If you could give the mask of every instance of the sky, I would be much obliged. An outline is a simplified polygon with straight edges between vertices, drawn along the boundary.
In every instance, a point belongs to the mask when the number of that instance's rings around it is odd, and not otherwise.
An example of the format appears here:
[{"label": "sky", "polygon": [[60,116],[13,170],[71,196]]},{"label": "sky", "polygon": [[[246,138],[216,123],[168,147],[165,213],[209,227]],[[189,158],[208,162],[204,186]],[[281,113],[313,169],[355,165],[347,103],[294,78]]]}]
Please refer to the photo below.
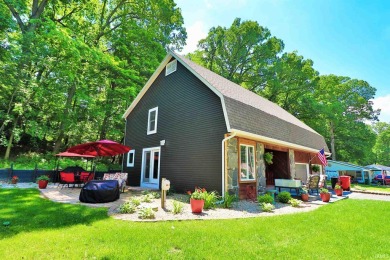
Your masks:
[{"label": "sky", "polygon": [[220,26],[229,28],[236,17],[243,21],[248,20],[257,21],[260,25],[269,29],[272,35],[284,41],[286,52],[296,51],[306,59],[313,60],[315,69],[322,75],[331,74],[364,80],[377,89],[374,100],[374,109],[381,109],[380,121],[390,122],[390,1],[384,0],[249,0],[176,0],[177,6],[181,8],[188,36],[186,45],[182,52],[184,54],[194,51],[199,40],[205,38],[210,28]]}]

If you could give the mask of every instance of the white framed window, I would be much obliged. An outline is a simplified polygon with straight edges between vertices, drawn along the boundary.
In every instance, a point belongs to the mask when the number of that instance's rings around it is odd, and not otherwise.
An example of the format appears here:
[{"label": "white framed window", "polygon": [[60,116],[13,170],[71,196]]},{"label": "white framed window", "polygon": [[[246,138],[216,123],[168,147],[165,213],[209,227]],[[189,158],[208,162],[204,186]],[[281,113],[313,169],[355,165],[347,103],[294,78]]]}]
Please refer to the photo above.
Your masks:
[{"label": "white framed window", "polygon": [[127,155],[127,167],[134,167],[135,154],[135,150],[130,150]]},{"label": "white framed window", "polygon": [[243,181],[250,181],[255,180],[255,161],[254,146],[247,145],[241,144],[240,147],[240,180]]},{"label": "white framed window", "polygon": [[172,60],[174,61],[169,62],[166,66],[165,76],[167,76],[172,73],[176,71],[177,69],[177,60]]},{"label": "white framed window", "polygon": [[148,115],[148,120],[147,133],[148,135],[153,134],[157,132],[157,125],[158,111],[158,107],[156,107],[154,108],[149,110]]}]

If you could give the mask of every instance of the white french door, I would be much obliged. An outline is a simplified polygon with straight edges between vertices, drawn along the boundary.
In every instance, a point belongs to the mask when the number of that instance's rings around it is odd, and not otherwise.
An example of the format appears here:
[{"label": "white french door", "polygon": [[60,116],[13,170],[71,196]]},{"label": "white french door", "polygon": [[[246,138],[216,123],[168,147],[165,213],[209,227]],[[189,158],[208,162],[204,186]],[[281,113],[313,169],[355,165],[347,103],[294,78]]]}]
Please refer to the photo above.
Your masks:
[{"label": "white french door", "polygon": [[160,147],[154,147],[152,148],[147,148],[143,149],[142,159],[141,180],[141,187],[153,188],[158,189],[159,187],[160,165]]}]

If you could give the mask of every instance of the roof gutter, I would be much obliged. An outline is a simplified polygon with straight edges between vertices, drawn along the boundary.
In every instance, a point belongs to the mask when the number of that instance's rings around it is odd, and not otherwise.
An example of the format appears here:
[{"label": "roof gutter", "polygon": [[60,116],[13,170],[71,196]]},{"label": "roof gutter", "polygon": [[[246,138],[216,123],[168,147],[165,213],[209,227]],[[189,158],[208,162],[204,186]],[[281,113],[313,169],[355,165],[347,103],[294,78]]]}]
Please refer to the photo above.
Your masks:
[{"label": "roof gutter", "polygon": [[232,135],[231,135],[227,137],[222,140],[222,195],[224,198],[225,194],[225,153],[224,146],[226,141],[236,136],[236,132],[233,132]]}]

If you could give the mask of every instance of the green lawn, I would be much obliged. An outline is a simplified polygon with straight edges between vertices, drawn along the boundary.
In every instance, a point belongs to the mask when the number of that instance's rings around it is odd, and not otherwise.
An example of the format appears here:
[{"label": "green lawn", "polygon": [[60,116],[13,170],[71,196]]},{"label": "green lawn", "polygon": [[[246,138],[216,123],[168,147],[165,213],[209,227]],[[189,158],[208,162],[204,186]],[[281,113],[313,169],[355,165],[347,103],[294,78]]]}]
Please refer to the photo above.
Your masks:
[{"label": "green lawn", "polygon": [[345,200],[327,205],[308,213],[270,217],[230,220],[180,221],[141,223],[116,220],[106,216],[106,209],[97,209],[76,205],[59,204],[40,198],[38,190],[0,189],[0,222],[11,221],[10,227],[0,226],[0,259],[262,259],[382,259],[390,259],[389,220],[390,202]]},{"label": "green lawn", "polygon": [[357,184],[351,184],[351,188],[357,189],[360,190],[372,191],[389,192],[390,194],[390,186],[388,185],[375,185]]}]

